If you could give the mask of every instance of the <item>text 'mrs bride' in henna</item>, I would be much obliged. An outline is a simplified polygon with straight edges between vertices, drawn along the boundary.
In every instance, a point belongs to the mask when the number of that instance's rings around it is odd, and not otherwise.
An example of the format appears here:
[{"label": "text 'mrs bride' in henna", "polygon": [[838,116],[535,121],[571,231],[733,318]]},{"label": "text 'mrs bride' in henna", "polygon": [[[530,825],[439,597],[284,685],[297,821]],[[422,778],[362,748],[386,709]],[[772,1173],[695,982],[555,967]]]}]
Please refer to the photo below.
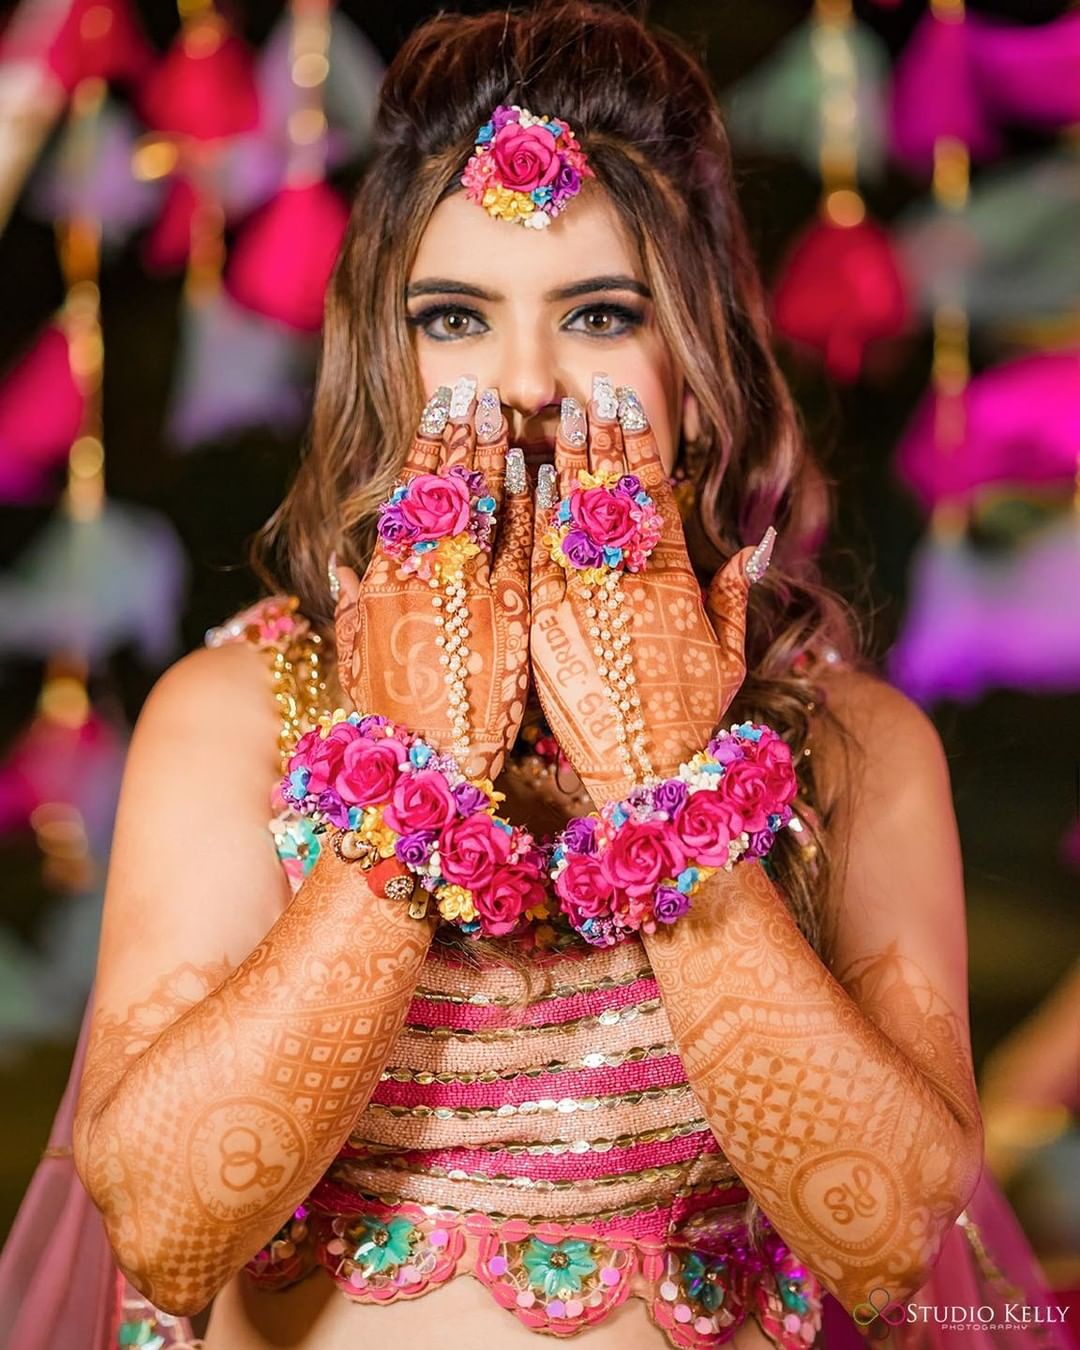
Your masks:
[{"label": "text 'mrs bride' in henna", "polygon": [[339,1350],[369,1344],[536,1346],[536,1334],[576,1338],[591,1350],[806,1350],[820,1344],[827,1299],[857,1321],[881,1294],[902,1305],[930,1279],[977,1187],[983,1147],[968,1038],[962,877],[946,765],[932,724],[860,663],[842,602],[821,584],[809,542],[820,535],[821,483],[774,360],[719,113],[702,67],[681,47],[614,6],[551,3],[431,19],[408,38],[383,82],[373,149],[329,293],[310,440],[286,500],[256,544],[265,595],[163,676],[140,717],[122,790],[74,1150],[79,1173],[101,1213],[129,1316],[176,1347],[209,1305],[205,1350]]}]

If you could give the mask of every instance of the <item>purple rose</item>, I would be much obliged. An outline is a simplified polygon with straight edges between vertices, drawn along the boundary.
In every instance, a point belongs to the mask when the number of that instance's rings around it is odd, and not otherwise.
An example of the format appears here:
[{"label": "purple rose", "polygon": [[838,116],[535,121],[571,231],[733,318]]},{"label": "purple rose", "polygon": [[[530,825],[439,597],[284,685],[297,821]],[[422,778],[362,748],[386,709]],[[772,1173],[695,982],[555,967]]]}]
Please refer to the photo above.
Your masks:
[{"label": "purple rose", "polygon": [[349,810],[337,792],[332,789],[328,788],[319,795],[316,805],[319,811],[336,827],[347,828],[349,823]]},{"label": "purple rose", "polygon": [[459,813],[463,816],[472,815],[486,808],[489,800],[483,792],[472,784],[467,782],[461,782],[451,789]]},{"label": "purple rose", "polygon": [[411,867],[419,867],[427,862],[437,836],[436,832],[428,830],[417,830],[399,837],[395,846],[395,853],[400,861]]},{"label": "purple rose", "polygon": [[583,854],[594,854],[596,849],[595,834],[597,823],[595,819],[587,817],[578,817],[569,821],[562,835],[564,848],[568,853]]},{"label": "purple rose", "polygon": [[664,923],[671,923],[686,913],[690,906],[689,897],[675,888],[661,886],[657,889],[654,899],[654,914],[657,921]]},{"label": "purple rose", "polygon": [[553,200],[557,203],[561,203],[579,192],[581,184],[581,179],[578,170],[568,163],[563,163],[552,184],[553,194]]},{"label": "purple rose", "polygon": [[377,531],[381,539],[386,543],[392,545],[411,542],[417,538],[418,529],[404,518],[400,506],[395,504],[386,507],[381,513],[378,520]]},{"label": "purple rose", "polygon": [[707,750],[710,756],[719,763],[728,764],[741,760],[746,756],[741,742],[735,737],[728,735],[724,737],[717,737],[708,743]]},{"label": "purple rose", "polygon": [[660,782],[653,790],[654,807],[672,816],[686,801],[688,794],[687,784],[678,778]]},{"label": "purple rose", "polygon": [[581,530],[576,529],[568,532],[562,542],[563,553],[574,568],[586,568],[598,566],[603,562],[603,548],[594,542]]},{"label": "purple rose", "polygon": [[775,834],[767,828],[750,834],[749,845],[743,856],[747,858],[761,858],[768,854],[772,847],[775,840]]},{"label": "purple rose", "polygon": [[362,736],[367,736],[375,729],[388,725],[389,719],[381,715],[375,714],[369,714],[362,717],[356,727]]},{"label": "purple rose", "polygon": [[618,490],[634,498],[642,489],[642,485],[640,479],[634,474],[622,476],[616,485]]},{"label": "purple rose", "polygon": [[500,105],[494,110],[491,120],[496,131],[509,122],[517,122],[519,117],[519,112],[509,105]]}]

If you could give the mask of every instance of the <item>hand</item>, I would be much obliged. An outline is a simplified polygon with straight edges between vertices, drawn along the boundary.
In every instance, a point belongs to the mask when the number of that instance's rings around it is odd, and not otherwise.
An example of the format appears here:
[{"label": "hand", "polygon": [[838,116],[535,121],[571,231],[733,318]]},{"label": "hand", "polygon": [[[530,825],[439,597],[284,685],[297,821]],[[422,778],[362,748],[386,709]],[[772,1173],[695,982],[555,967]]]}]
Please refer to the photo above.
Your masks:
[{"label": "hand", "polygon": [[[482,471],[497,505],[493,551],[467,563],[465,569],[468,633],[467,687],[472,755],[461,767],[472,776],[495,778],[519,728],[526,702],[529,605],[527,578],[533,507],[520,463],[516,490],[504,492],[507,462],[507,422],[494,390],[487,410],[471,398],[466,414],[448,421],[443,431],[434,432],[428,419],[432,399],[406,460],[404,479],[460,465]],[[362,581],[349,567],[338,567],[341,590],[335,614],[340,686],[360,713],[379,713],[418,732],[439,749],[450,749],[454,741],[433,597],[441,594],[425,581],[400,573],[399,564],[378,544]]]},{"label": "hand", "polygon": [[[602,416],[595,395],[587,407],[587,427],[577,404],[561,420],[556,445],[556,468],[560,493],[566,497],[577,484],[577,471],[633,473],[652,497],[663,518],[663,535],[641,573],[623,573],[622,589],[631,619],[627,629],[649,760],[657,776],[670,777],[684,760],[706,745],[745,678],[744,641],[747,597],[750,583],[745,564],[764,547],[740,549],[716,575],[708,592],[708,612],[690,561],[677,507],[651,430],[632,391],[620,391],[617,416]],[[618,727],[598,666],[586,601],[543,542],[551,513],[537,500],[531,573],[532,619],[530,639],[532,669],[539,697],[555,736],[596,804],[622,797],[634,786],[619,748]]]}]

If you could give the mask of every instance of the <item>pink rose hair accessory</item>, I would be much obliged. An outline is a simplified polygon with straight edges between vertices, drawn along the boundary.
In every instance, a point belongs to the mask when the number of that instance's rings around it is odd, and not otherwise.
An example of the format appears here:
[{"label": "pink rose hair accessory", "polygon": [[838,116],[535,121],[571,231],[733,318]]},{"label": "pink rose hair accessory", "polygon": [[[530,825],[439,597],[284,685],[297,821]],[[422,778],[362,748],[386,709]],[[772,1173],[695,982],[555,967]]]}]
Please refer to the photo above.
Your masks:
[{"label": "pink rose hair accessory", "polygon": [[679,768],[678,776],[637,788],[622,802],[608,804],[592,815],[573,819],[556,838],[550,857],[550,871],[564,918],[588,942],[599,947],[612,945],[638,930],[654,932],[658,923],[672,923],[689,910],[692,896],[712,873],[746,859],[767,859],[778,831],[790,823],[797,786],[790,749],[772,729],[746,722],[719,732],[705,749]]},{"label": "pink rose hair accessory", "polygon": [[512,825],[495,813],[502,797],[487,779],[466,779],[452,756],[439,753],[418,735],[384,717],[336,711],[299,739],[280,786],[281,796],[300,814],[311,819],[316,834],[330,833],[335,854],[344,861],[360,865],[374,894],[409,904],[409,915],[423,920],[433,906],[440,918],[473,936],[503,936],[522,930],[530,920],[548,918],[545,853],[527,830]]},{"label": "pink rose hair accessory", "polygon": [[477,133],[474,152],[461,177],[468,199],[478,203],[493,217],[518,223],[532,229],[545,229],[580,191],[583,179],[595,176],[574,134],[563,120],[548,116],[538,116],[517,105],[500,105]]}]

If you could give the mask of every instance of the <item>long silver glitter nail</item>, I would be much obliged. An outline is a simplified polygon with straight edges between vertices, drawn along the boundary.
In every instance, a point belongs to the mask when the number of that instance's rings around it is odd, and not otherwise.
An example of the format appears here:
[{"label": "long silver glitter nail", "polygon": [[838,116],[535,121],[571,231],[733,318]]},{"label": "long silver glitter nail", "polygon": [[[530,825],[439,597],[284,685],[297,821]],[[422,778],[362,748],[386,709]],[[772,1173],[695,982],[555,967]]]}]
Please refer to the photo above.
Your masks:
[{"label": "long silver glitter nail", "polygon": [[610,376],[602,373],[594,375],[592,386],[592,397],[595,404],[597,415],[604,420],[615,420],[618,412],[618,405],[613,386]]},{"label": "long silver glitter nail", "polygon": [[549,509],[554,503],[556,495],[556,472],[554,466],[549,464],[542,464],[538,469],[537,490],[537,506],[541,509]]},{"label": "long silver glitter nail", "polygon": [[327,576],[329,591],[332,599],[336,602],[340,596],[341,585],[336,566],[337,556],[335,551],[330,552],[327,563]]},{"label": "long silver glitter nail", "polygon": [[476,378],[467,374],[459,378],[453,386],[449,411],[450,420],[461,420],[467,416],[472,401],[475,396],[478,382]]},{"label": "long silver glitter nail", "polygon": [[620,386],[616,392],[618,403],[618,417],[623,430],[633,432],[639,432],[648,429],[648,421],[639,398],[634,389],[628,386]]},{"label": "long silver glitter nail", "polygon": [[517,495],[526,491],[527,483],[524,454],[520,447],[511,447],[508,451],[506,456],[505,489],[508,493]]},{"label": "long silver glitter nail", "polygon": [[478,438],[483,441],[493,440],[501,429],[502,417],[499,395],[496,388],[486,388],[481,392],[478,402],[476,418],[476,430]]},{"label": "long silver glitter nail", "polygon": [[762,539],[748,559],[745,565],[745,573],[752,584],[759,582],[769,567],[774,546],[777,535],[775,528],[770,525],[767,529]]},{"label": "long silver glitter nail", "polygon": [[560,429],[563,440],[569,445],[575,448],[585,447],[587,439],[587,424],[584,411],[576,399],[566,396],[561,402],[560,415]]},{"label": "long silver glitter nail", "polygon": [[426,405],[420,419],[420,431],[427,436],[440,436],[449,418],[449,413],[453,390],[448,386],[438,386]]}]

